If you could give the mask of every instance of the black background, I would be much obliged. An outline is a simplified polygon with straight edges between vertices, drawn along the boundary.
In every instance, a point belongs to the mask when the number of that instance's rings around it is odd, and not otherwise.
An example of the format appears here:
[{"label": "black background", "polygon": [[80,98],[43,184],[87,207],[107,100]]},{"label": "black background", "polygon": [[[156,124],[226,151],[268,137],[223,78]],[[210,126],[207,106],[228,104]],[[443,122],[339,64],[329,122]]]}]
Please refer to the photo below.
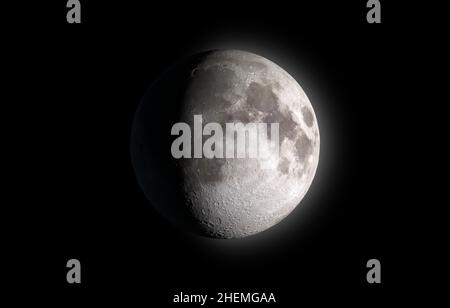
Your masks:
[{"label": "black background", "polygon": [[[15,242],[23,260],[18,284],[30,286],[59,304],[74,303],[138,303],[148,306],[171,305],[172,297],[180,291],[214,296],[216,292],[274,292],[279,305],[291,306],[295,303],[373,305],[403,302],[414,282],[409,277],[412,263],[421,261],[417,254],[408,255],[412,234],[407,231],[409,214],[421,197],[409,192],[415,189],[406,183],[418,173],[410,166],[418,161],[409,155],[412,139],[421,134],[409,125],[416,103],[404,94],[414,88],[413,77],[419,44],[414,45],[414,38],[420,31],[405,19],[405,8],[382,0],[382,24],[366,24],[366,1],[292,2],[237,1],[151,4],[124,2],[82,1],[82,24],[66,24],[65,0],[58,4],[41,3],[26,7],[9,26],[13,46],[19,47],[9,57],[19,68],[13,77],[21,84],[16,90],[19,119],[11,129],[23,136],[17,140],[24,148],[19,157],[25,170],[18,175],[24,198],[17,207],[28,214],[16,232],[24,242]],[[300,206],[280,224],[265,232],[247,239],[228,241],[209,240],[180,232],[160,217],[145,198],[135,179],[129,153],[129,136],[135,109],[148,86],[166,68],[181,57],[213,47],[243,49],[265,56],[279,64],[299,81],[315,108],[321,134],[321,160],[313,185]],[[82,285],[69,285],[66,281],[66,261],[72,258],[80,259],[82,266]],[[366,261],[372,258],[380,259],[382,266],[382,285],[371,285],[366,282]],[[35,262],[34,279],[29,280],[27,266]]]}]

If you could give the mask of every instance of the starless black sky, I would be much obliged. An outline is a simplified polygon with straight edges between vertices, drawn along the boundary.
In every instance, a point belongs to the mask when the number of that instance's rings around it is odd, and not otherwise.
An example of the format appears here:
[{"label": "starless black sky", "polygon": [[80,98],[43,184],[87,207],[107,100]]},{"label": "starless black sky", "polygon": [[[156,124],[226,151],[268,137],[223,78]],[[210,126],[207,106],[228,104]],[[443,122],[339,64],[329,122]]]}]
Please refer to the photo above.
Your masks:
[{"label": "starless black sky", "polygon": [[[21,229],[20,238],[25,238],[22,257],[32,256],[39,264],[40,285],[61,304],[68,298],[77,303],[113,303],[119,301],[161,305],[168,303],[176,292],[258,291],[274,292],[282,305],[302,302],[365,305],[369,297],[371,304],[382,304],[393,298],[398,302],[403,292],[398,286],[405,283],[405,247],[411,240],[404,233],[405,211],[413,208],[404,179],[411,176],[412,158],[406,154],[411,142],[409,122],[415,102],[403,96],[410,87],[410,64],[416,57],[408,46],[416,32],[405,26],[401,8],[382,0],[382,25],[368,25],[365,20],[365,1],[335,1],[305,4],[301,1],[249,2],[144,3],[82,1],[82,25],[68,25],[65,21],[66,8],[63,1],[59,4],[40,4],[27,9],[9,25],[20,34],[13,38],[24,74],[16,76],[21,83],[22,105],[27,110],[18,129],[27,131],[27,148],[32,158],[27,178],[34,203],[23,208],[29,213],[25,229]],[[316,110],[321,131],[321,160],[314,184],[299,208],[281,224],[249,241],[226,244],[187,235],[175,229],[159,216],[144,197],[133,174],[129,151],[129,136],[134,112],[147,87],[162,71],[181,57],[210,48],[245,48],[273,60],[297,77]],[[69,258],[79,258],[82,264],[82,284],[76,287],[65,282],[65,264]],[[376,257],[382,262],[382,285],[367,285],[365,262]]]}]

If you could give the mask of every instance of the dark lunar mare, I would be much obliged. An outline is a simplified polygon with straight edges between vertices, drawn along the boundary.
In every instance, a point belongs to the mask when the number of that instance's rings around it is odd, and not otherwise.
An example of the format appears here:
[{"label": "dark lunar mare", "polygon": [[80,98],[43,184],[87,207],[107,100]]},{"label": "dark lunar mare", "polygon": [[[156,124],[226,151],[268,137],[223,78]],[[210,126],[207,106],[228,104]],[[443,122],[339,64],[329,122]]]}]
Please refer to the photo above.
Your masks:
[{"label": "dark lunar mare", "polygon": [[164,217],[177,226],[195,233],[203,234],[198,223],[189,211],[190,206],[185,207],[186,201],[182,187],[183,180],[177,160],[171,156],[171,142],[178,136],[171,136],[171,129],[173,124],[180,121],[183,99],[191,78],[191,72],[205,57],[213,51],[209,51],[186,58],[173,66],[163,73],[161,77],[152,84],[142,99],[135,115],[131,135],[131,158],[138,181],[147,198]]}]

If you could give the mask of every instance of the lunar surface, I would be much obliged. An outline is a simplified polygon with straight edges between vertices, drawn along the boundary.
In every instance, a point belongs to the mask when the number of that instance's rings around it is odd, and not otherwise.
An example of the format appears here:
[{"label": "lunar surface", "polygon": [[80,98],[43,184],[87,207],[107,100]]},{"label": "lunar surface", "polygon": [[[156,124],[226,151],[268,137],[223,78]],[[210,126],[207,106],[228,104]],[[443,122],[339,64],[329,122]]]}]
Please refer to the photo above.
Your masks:
[{"label": "lunar surface", "polygon": [[[138,181],[148,199],[163,216],[183,229],[214,238],[240,238],[261,232],[278,223],[295,209],[307,192],[313,180],[319,159],[320,139],[318,125],[313,108],[301,86],[284,70],[266,58],[247,52],[235,50],[214,50],[193,56],[180,62],[167,71],[151,86],[139,105],[133,125],[131,139],[131,156]],[[176,136],[171,136],[171,126],[178,122],[186,122],[192,127],[194,115],[203,115],[203,125],[212,122],[219,123],[225,127],[225,123],[279,123],[279,154],[270,152],[268,158],[185,158],[175,159],[171,154],[171,145]],[[204,143],[207,136],[203,136]]]}]

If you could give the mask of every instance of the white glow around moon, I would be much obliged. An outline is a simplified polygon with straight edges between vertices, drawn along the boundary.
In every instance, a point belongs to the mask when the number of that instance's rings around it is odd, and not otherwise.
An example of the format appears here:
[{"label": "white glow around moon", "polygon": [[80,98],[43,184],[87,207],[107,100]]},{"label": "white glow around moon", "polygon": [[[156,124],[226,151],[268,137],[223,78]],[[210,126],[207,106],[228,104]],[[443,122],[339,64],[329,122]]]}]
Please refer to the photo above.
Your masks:
[{"label": "white glow around moon", "polygon": [[[236,50],[215,50],[194,55],[180,62],[167,71],[150,86],[136,113],[131,136],[131,150],[132,160],[138,181],[151,204],[166,218],[181,229],[214,238],[242,238],[259,233],[270,228],[285,218],[299,205],[312,183],[319,161],[320,138],[318,124],[312,105],[302,88],[292,76],[276,64],[265,58],[252,53]],[[175,138],[171,133],[174,124],[181,122],[193,127],[194,115],[200,115],[205,123],[217,123],[222,126],[229,123],[279,123],[279,146],[276,152],[270,147],[257,148],[265,154],[254,158],[184,158],[171,155],[171,144]]]}]

